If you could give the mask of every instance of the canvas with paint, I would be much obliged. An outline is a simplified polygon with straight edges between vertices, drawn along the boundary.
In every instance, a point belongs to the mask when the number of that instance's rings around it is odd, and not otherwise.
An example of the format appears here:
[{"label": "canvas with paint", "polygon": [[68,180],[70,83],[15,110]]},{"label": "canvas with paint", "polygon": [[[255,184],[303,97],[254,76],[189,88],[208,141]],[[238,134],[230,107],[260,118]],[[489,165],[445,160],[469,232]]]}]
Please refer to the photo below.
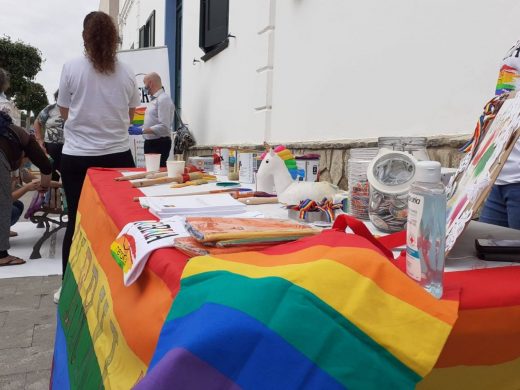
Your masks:
[{"label": "canvas with paint", "polygon": [[[520,94],[508,99],[494,100],[487,104],[477,126],[472,146],[463,148],[468,152],[462,160],[456,173],[453,177],[447,190],[448,198],[447,211],[446,254],[452,249],[457,239],[485,200],[502,168],[520,135]],[[494,101],[501,106],[496,111],[489,110],[490,105]]]}]

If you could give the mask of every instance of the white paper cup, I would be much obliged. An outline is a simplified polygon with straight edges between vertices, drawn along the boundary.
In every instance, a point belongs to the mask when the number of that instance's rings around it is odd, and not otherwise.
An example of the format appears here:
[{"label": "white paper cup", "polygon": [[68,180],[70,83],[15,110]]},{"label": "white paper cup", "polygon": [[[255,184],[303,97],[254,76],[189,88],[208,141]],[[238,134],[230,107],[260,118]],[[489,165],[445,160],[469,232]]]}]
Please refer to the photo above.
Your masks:
[{"label": "white paper cup", "polygon": [[185,161],[170,161],[170,160],[166,162],[167,166],[168,177],[175,177],[183,174],[184,173],[185,165]]},{"label": "white paper cup", "polygon": [[160,169],[160,161],[161,155],[159,154],[145,154],[145,163],[146,171],[149,172],[159,171]]}]

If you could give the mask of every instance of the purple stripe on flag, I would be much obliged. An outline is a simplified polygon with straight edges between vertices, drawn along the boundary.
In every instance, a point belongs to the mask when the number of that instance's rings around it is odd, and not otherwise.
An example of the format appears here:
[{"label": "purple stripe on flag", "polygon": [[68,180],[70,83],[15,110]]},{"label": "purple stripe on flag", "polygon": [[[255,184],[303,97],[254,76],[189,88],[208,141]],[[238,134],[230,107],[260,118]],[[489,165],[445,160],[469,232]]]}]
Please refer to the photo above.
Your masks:
[{"label": "purple stripe on flag", "polygon": [[172,384],[175,383],[175,388],[182,389],[218,389],[239,390],[240,387],[213,367],[183,348],[175,348],[167,353],[158,363],[134,388],[134,390],[140,390],[151,389],[158,390],[163,389],[168,390],[172,388]]}]

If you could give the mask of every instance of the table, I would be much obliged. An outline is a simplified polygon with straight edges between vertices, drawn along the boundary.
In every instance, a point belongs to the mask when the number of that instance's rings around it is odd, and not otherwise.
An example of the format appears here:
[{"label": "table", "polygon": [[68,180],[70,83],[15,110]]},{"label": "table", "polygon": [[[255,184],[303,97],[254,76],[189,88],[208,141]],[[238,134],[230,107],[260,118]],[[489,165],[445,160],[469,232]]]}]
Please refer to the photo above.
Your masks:
[{"label": "table", "polygon": [[[131,199],[141,193],[126,183],[117,183],[113,179],[121,174],[114,170],[97,169],[89,171],[83,190],[78,212],[77,224],[69,267],[66,276],[59,305],[53,370],[51,384],[53,389],[107,387],[129,389],[144,377],[155,351],[161,330],[173,302],[179,290],[181,275],[188,259],[175,249],[160,249],[152,255],[139,280],[131,287],[124,287],[121,269],[111,257],[109,247],[123,226],[130,221],[155,219]],[[520,267],[510,266],[501,268],[461,270],[445,273],[445,287],[460,290],[458,317],[433,371],[419,383],[418,389],[500,389],[520,389]],[[501,238],[513,238],[518,233],[473,222],[453,254],[457,257],[470,255],[472,236],[489,236]],[[397,267],[404,268],[403,260],[398,260]],[[470,263],[471,268],[480,263]]]}]

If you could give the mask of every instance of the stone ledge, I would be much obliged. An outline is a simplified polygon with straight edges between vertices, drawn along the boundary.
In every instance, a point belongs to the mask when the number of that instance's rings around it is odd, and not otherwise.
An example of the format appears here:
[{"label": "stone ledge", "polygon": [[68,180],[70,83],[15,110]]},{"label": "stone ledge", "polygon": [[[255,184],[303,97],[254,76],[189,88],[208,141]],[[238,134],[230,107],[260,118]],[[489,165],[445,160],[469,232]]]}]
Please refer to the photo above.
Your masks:
[{"label": "stone ledge", "polygon": [[[347,166],[350,155],[350,149],[356,148],[377,147],[377,139],[352,139],[348,140],[305,142],[279,143],[289,148],[295,155],[300,155],[312,153],[320,155],[320,180],[330,182],[337,185],[344,190],[348,188]],[[458,167],[460,160],[463,155],[458,149],[470,139],[471,135],[443,135],[437,136],[429,137],[427,143],[427,150],[431,159],[438,161],[445,167]],[[200,145],[190,149],[187,156],[206,155],[212,155],[212,145]],[[243,149],[255,149],[260,150],[264,149],[264,145],[246,144],[239,145],[219,145],[219,147],[229,147]],[[272,143],[272,145],[280,145],[277,143]]]},{"label": "stone ledge", "polygon": [[[290,149],[320,150],[327,149],[349,149],[354,148],[377,147],[377,139],[372,138],[366,139],[352,139],[328,141],[318,141],[277,143],[273,142],[272,145],[283,145]],[[461,135],[445,135],[428,137],[427,148],[438,147],[447,147],[458,148],[465,144],[471,137],[470,133]],[[223,144],[217,146],[227,148],[254,149],[264,149],[263,144]],[[197,145],[191,149],[192,151],[199,150],[209,150],[218,145]]]}]

